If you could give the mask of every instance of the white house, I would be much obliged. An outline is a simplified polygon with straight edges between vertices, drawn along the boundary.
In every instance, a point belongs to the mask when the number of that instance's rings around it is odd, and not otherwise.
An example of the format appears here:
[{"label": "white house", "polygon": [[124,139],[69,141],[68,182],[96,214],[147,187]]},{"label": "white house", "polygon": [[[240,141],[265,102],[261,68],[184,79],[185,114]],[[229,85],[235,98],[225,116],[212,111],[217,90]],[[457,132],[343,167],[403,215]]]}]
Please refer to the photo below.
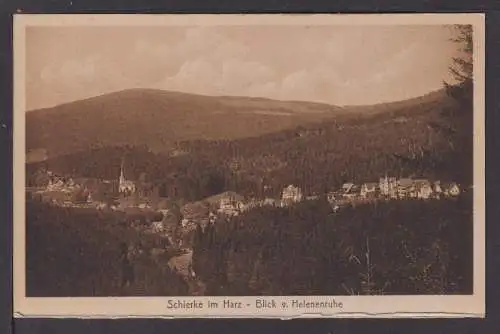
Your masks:
[{"label": "white house", "polygon": [[387,196],[392,198],[396,198],[397,196],[397,179],[394,177],[388,177],[387,174],[384,178],[380,178],[379,182],[379,186],[380,192],[382,195]]},{"label": "white house", "polygon": [[344,183],[342,187],[343,197],[348,199],[352,199],[360,195],[360,189],[359,185],[355,185],[354,183]]},{"label": "white house", "polygon": [[444,194],[448,196],[458,196],[460,193],[460,189],[458,185],[454,182],[444,185]]},{"label": "white house", "polygon": [[292,185],[288,185],[290,186],[285,187],[282,192],[282,201],[285,203],[294,202],[298,202],[302,201],[303,197],[303,194],[300,188]]},{"label": "white house", "polygon": [[228,192],[221,194],[219,201],[219,212],[228,215],[238,215],[244,208],[244,199],[241,195],[231,192]]},{"label": "white house", "polygon": [[361,187],[360,195],[365,198],[370,197],[374,197],[376,193],[378,186],[378,184],[376,183],[364,183]]}]

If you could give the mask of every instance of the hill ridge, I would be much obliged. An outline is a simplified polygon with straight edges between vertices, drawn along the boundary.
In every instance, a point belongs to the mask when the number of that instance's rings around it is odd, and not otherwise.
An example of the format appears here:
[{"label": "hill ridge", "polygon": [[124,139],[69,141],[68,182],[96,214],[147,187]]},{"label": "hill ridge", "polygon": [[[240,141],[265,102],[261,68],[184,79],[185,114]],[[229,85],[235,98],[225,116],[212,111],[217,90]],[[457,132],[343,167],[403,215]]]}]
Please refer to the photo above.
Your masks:
[{"label": "hill ridge", "polygon": [[432,96],[445,94],[445,90],[441,88],[419,96],[412,97],[407,99],[382,102],[372,104],[348,105],[332,104],[332,103],[312,101],[302,100],[286,100],[264,97],[236,95],[213,95],[194,93],[190,93],[181,91],[150,88],[129,88],[121,90],[113,91],[89,97],[62,103],[48,107],[36,108],[27,110],[28,113],[57,108],[76,103],[85,102],[101,98],[124,94],[137,93],[148,94],[146,93],[169,94],[174,96],[193,97],[198,97],[217,100],[217,99],[228,100],[232,100],[239,99],[251,101],[258,101],[278,103],[286,103],[303,104],[325,106],[336,108],[363,108],[376,107],[384,105],[398,104],[407,102],[421,100]]},{"label": "hill ridge", "polygon": [[194,140],[231,140],[261,136],[329,120],[333,120],[350,115],[359,116],[395,111],[406,108],[413,109],[425,104],[442,104],[444,94],[438,91],[419,98],[387,104],[363,107],[362,106],[345,108],[312,102],[294,102],[248,97],[217,97],[151,89],[135,88],[103,95],[26,113],[26,146],[27,151],[42,150],[50,157],[86,150],[95,146],[140,146],[145,145],[155,152],[167,151],[175,142]]}]

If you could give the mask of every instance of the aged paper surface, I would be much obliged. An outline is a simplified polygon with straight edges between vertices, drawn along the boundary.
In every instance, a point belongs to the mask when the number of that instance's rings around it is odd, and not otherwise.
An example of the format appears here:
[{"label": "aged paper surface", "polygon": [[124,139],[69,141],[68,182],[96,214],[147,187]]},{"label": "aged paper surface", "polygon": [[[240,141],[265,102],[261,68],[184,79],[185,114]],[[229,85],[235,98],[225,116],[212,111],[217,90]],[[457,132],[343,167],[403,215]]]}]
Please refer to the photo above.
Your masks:
[{"label": "aged paper surface", "polygon": [[14,316],[22,317],[485,317],[484,58],[484,15],[475,14],[362,15],[15,15],[14,29]]}]

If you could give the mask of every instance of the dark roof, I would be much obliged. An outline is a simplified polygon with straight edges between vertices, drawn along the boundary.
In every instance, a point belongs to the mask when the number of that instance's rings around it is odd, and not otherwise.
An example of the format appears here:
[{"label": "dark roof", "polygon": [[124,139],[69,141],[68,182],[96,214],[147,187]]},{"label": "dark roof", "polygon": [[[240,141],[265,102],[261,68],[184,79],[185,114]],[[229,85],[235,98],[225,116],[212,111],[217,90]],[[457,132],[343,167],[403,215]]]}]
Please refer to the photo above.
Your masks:
[{"label": "dark roof", "polygon": [[207,198],[204,200],[211,204],[213,204],[217,203],[223,198],[230,198],[238,201],[242,201],[244,200],[244,196],[232,191],[228,191],[221,193]]},{"label": "dark roof", "polygon": [[399,185],[405,187],[411,186],[413,184],[413,180],[408,178],[403,178],[399,180]]},{"label": "dark roof", "polygon": [[185,219],[186,218],[192,218],[199,217],[208,216],[209,210],[210,212],[209,207],[207,203],[201,202],[196,202],[192,203],[189,203],[185,205],[181,208],[181,212]]},{"label": "dark roof", "polygon": [[425,179],[418,179],[414,180],[414,183],[417,185],[422,186],[426,185],[424,186],[430,186],[431,184],[431,182],[429,180]]}]

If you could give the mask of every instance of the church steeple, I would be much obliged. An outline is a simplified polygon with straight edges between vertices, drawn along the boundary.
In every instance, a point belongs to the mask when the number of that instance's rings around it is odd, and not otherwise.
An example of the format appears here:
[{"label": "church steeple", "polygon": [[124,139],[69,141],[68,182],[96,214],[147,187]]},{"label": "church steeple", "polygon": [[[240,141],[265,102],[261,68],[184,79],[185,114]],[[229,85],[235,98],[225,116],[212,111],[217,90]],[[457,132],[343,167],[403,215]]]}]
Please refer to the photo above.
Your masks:
[{"label": "church steeple", "polygon": [[120,185],[123,185],[125,181],[124,170],[124,158],[122,158],[121,161],[120,176],[119,181]]},{"label": "church steeple", "polygon": [[124,174],[124,158],[122,158],[121,166],[120,170],[119,187],[119,192],[122,193],[127,193],[131,194],[136,192],[136,186],[134,182],[126,179],[125,175]]}]

